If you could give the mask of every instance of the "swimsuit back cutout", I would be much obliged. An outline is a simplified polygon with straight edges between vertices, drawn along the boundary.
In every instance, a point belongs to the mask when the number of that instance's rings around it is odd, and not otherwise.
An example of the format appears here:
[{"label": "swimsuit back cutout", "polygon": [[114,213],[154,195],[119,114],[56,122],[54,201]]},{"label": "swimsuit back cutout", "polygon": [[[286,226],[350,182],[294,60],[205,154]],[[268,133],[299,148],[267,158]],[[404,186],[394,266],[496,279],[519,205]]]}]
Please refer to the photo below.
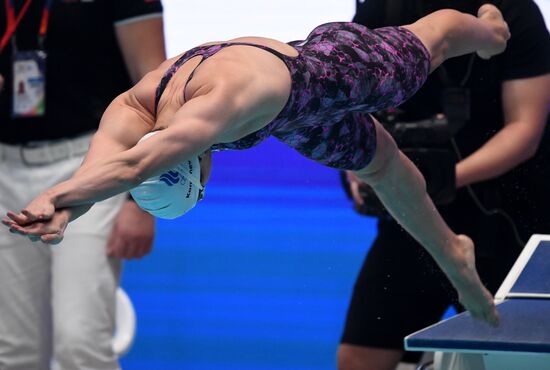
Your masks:
[{"label": "swimsuit back cutout", "polygon": [[156,115],[159,101],[167,85],[172,78],[181,66],[189,60],[197,56],[201,56],[202,58],[195,68],[191,72],[184,86],[183,97],[185,103],[185,89],[193,77],[196,70],[204,61],[226,47],[235,46],[252,46],[269,52],[283,61],[288,66],[288,58],[292,58],[272,48],[258,44],[243,42],[225,42],[225,43],[200,46],[194,48],[186,52],[170,66],[163,76],[157,88],[155,98],[155,117]]}]

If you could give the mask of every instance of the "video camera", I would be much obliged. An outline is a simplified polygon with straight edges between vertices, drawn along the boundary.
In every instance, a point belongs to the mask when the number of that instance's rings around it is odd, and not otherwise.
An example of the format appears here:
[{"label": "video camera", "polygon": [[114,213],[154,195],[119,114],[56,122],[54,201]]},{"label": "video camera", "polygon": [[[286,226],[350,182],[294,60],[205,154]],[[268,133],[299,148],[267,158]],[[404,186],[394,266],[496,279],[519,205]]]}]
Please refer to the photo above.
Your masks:
[{"label": "video camera", "polygon": [[[447,204],[454,200],[456,190],[455,181],[455,167],[457,160],[456,155],[449,145],[453,133],[446,115],[440,114],[428,119],[410,122],[399,121],[402,112],[397,109],[392,109],[373,114],[395,140],[399,148],[419,169],[426,179],[428,193],[436,204]],[[364,200],[364,204],[361,208],[356,207],[356,211],[361,214],[379,217],[390,217],[386,210],[370,186],[365,184],[360,187],[360,193]],[[341,179],[347,194],[351,198],[350,188],[345,172],[341,172]]]}]

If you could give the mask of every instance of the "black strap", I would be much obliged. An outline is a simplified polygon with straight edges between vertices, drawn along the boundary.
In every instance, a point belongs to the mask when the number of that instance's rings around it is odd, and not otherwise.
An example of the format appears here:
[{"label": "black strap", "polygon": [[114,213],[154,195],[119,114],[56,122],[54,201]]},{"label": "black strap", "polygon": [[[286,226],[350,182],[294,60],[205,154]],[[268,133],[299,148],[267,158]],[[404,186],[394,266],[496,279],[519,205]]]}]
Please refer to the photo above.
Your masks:
[{"label": "black strap", "polygon": [[[196,70],[204,61],[224,48],[231,46],[249,46],[256,47],[271,53],[283,61],[287,65],[287,60],[288,56],[274,49],[267,46],[257,44],[242,42],[234,42],[232,43],[226,43],[207,45],[207,46],[195,48],[185,53],[170,67],[162,78],[157,88],[155,100],[155,115],[156,115],[158,104],[163,93],[167,85],[179,68],[186,62],[194,57],[199,56],[203,57],[190,74],[184,86],[184,102],[185,100],[185,89],[192,78]],[[202,52],[195,49],[203,49]],[[213,52],[210,51],[213,49],[218,49]]]}]

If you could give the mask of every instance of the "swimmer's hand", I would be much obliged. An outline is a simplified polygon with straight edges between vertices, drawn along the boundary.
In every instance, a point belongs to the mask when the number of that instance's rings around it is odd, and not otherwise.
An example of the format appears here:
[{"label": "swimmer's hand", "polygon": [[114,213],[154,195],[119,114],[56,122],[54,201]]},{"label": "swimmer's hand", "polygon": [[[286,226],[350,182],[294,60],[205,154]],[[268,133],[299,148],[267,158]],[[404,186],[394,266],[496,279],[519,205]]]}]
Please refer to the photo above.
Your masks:
[{"label": "swimmer's hand", "polygon": [[[43,234],[49,234],[48,232],[38,233],[39,229],[37,228],[51,220],[55,212],[55,208],[52,200],[46,193],[42,193],[32,201],[19,213],[7,212],[7,218],[2,219],[2,223],[10,229],[10,232],[22,235],[28,236],[32,242],[40,240]],[[50,238],[46,236],[45,240],[49,240]],[[32,233],[28,232],[32,229]]]},{"label": "swimmer's hand", "polygon": [[17,224],[21,226],[27,225],[36,222],[42,222],[50,220],[53,216],[55,212],[55,207],[53,199],[46,191],[38,196],[33,200],[18,214],[8,211],[7,216]]},{"label": "swimmer's hand", "polygon": [[41,241],[48,244],[57,244],[63,240],[65,230],[69,222],[74,220],[89,210],[92,206],[92,204],[78,206],[60,209],[56,209],[54,204],[53,197],[48,194],[48,192],[44,192],[37,197],[23,209],[20,213],[8,212],[6,217],[1,222],[10,229],[10,232],[26,236],[32,241]]},{"label": "swimmer's hand", "polygon": [[59,244],[63,239],[65,230],[71,218],[71,213],[70,209],[63,209],[54,212],[48,219],[37,220],[29,222],[30,217],[34,218],[35,217],[26,212],[18,215],[8,211],[8,218],[3,219],[2,223],[10,229],[10,232],[28,237],[32,242],[39,241],[48,244]]},{"label": "swimmer's hand", "polygon": [[504,19],[499,9],[493,5],[489,4],[483,4],[478,11],[478,18],[486,23],[490,28],[492,32],[493,38],[491,45],[487,48],[477,51],[477,54],[483,59],[489,59],[493,56],[502,53],[506,48],[507,42],[511,36],[508,25]]}]

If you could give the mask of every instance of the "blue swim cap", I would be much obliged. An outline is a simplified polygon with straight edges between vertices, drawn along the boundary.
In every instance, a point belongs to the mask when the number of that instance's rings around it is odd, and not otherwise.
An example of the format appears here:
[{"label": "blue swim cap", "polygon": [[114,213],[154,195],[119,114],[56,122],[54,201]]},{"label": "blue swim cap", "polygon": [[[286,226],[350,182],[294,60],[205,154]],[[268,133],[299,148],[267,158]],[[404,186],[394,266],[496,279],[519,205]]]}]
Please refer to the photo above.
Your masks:
[{"label": "blue swim cap", "polygon": [[[130,191],[132,196],[140,208],[157,217],[165,219],[173,219],[183,215],[194,207],[204,189],[200,182],[200,162],[198,156],[193,157],[184,161],[175,167],[157,176],[154,176],[146,180]],[[158,130],[145,135],[138,143],[156,134]]]}]

